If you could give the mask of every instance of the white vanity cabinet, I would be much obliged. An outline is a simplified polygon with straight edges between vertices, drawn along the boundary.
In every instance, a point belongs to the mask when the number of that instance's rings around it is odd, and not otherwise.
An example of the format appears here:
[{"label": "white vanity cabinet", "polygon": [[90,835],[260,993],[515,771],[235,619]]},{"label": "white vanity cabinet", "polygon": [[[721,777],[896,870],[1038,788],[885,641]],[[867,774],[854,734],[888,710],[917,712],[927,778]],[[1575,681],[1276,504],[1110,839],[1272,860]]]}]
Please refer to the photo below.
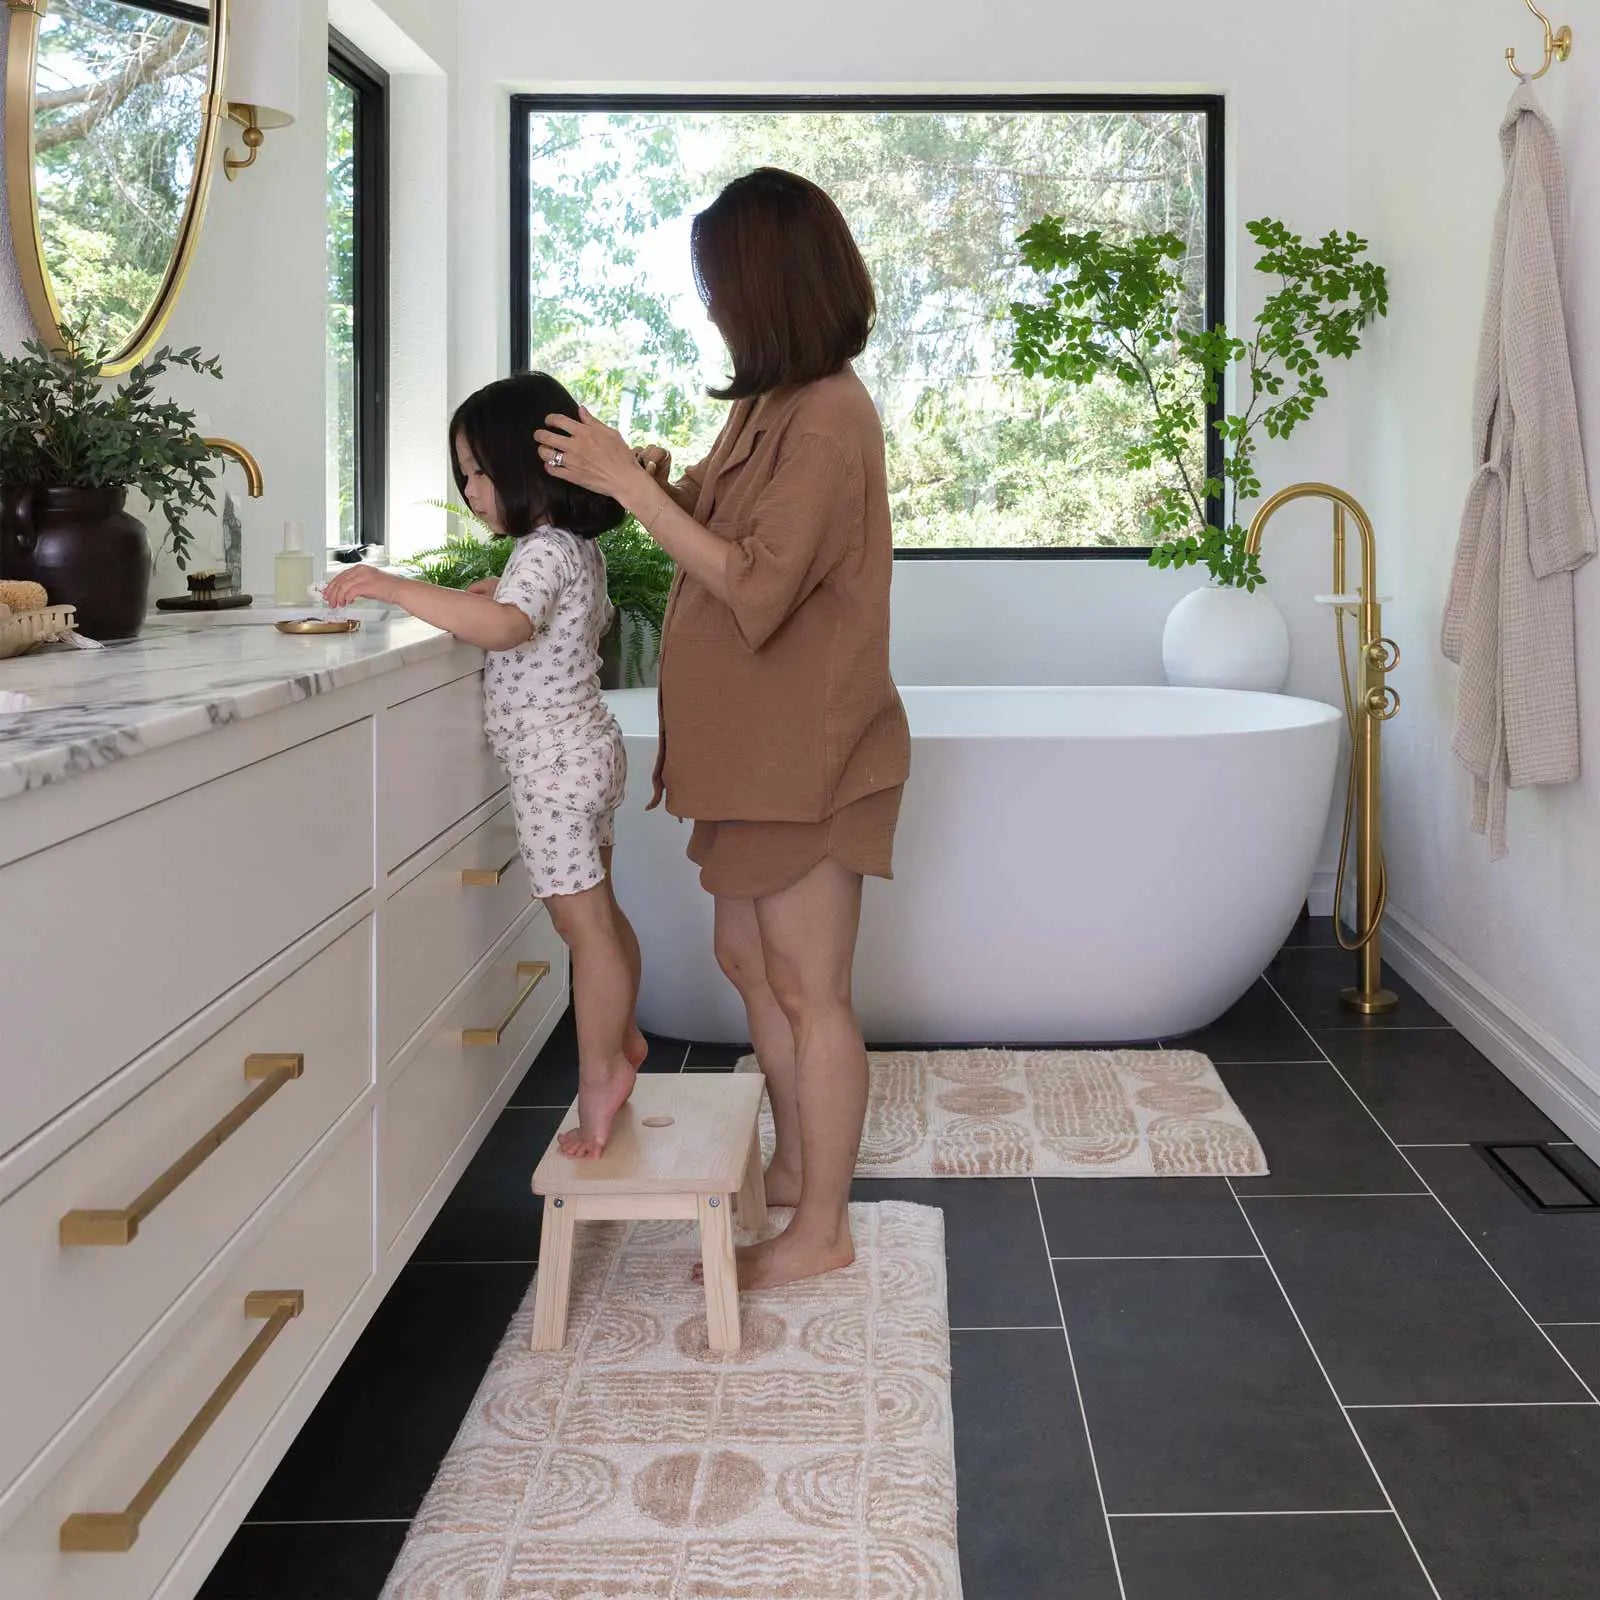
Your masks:
[{"label": "white vanity cabinet", "polygon": [[[20,663],[41,711],[14,737],[0,729],[0,1311],[0,1592],[8,1600],[190,1600],[565,1008],[569,987],[564,949],[527,887],[501,777],[482,740],[478,708],[481,657],[415,625],[396,625],[342,650],[260,631],[169,633],[103,655],[119,701],[100,727],[94,676],[52,693],[55,672],[85,671],[66,657]],[[178,705],[154,682],[188,651],[211,684]]]}]

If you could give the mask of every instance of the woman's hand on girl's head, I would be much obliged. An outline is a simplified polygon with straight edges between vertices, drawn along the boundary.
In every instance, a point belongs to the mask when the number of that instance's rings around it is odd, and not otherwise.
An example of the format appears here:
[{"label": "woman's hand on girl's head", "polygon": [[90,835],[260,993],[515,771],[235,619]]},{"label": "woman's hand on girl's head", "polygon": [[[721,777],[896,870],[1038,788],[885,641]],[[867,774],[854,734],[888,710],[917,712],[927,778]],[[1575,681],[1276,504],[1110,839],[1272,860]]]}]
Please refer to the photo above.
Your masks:
[{"label": "woman's hand on girl's head", "polygon": [[327,582],[323,591],[325,604],[332,608],[341,608],[359,599],[371,599],[383,602],[392,601],[400,581],[392,575],[368,564],[357,564],[345,568]]},{"label": "woman's hand on girl's head", "polygon": [[557,413],[547,416],[546,427],[534,433],[540,456],[550,475],[622,501],[630,485],[650,476],[622,435],[580,407],[579,420]]}]

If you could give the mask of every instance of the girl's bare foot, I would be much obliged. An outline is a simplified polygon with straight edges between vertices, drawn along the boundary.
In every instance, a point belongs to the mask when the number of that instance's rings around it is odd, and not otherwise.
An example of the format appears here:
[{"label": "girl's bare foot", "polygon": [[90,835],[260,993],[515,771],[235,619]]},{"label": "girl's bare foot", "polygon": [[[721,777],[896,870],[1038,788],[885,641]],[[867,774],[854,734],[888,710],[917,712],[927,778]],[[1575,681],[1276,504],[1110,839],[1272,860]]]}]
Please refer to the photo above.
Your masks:
[{"label": "girl's bare foot", "polygon": [[802,1189],[801,1173],[797,1165],[792,1165],[776,1156],[766,1169],[764,1179],[766,1201],[769,1207],[794,1207],[799,1205]]},{"label": "girl's bare foot", "polygon": [[578,1096],[579,1126],[561,1133],[557,1142],[563,1154],[572,1159],[588,1159],[601,1156],[608,1142],[616,1115],[632,1093],[638,1070],[627,1053],[618,1057],[611,1070],[603,1076],[581,1076]]}]

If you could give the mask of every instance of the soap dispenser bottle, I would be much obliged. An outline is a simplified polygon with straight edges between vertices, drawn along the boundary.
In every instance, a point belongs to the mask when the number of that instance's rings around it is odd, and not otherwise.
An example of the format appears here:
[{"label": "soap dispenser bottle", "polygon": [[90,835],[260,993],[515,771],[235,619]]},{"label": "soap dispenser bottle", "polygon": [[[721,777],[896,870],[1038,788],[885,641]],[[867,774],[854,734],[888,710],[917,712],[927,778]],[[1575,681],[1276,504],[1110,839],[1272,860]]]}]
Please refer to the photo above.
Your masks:
[{"label": "soap dispenser bottle", "polygon": [[275,558],[275,602],[280,605],[293,605],[306,603],[313,578],[313,558],[303,547],[303,527],[298,521],[285,522],[283,547]]}]

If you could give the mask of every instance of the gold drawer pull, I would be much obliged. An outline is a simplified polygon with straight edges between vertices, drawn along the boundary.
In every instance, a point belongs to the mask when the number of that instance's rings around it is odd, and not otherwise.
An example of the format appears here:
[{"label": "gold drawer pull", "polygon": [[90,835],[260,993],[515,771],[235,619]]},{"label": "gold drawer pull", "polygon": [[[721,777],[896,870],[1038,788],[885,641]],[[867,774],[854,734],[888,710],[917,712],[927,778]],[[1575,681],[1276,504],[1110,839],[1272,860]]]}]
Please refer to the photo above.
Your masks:
[{"label": "gold drawer pull", "polygon": [[128,1504],[121,1512],[75,1513],[60,1524],[59,1548],[66,1553],[125,1553],[134,1546],[143,1520],[289,1321],[302,1314],[305,1294],[300,1290],[253,1291],[245,1297],[244,1314],[251,1319],[265,1319],[265,1323]]},{"label": "gold drawer pull", "polygon": [[521,984],[513,1003],[500,1023],[495,1028],[467,1028],[462,1031],[462,1043],[467,1046],[495,1046],[500,1043],[519,1011],[550,972],[550,963],[540,962],[517,962],[517,974]]},{"label": "gold drawer pull", "polygon": [[470,887],[496,887],[501,883],[505,876],[520,858],[520,850],[514,850],[511,856],[498,868],[480,867],[461,870],[460,878],[463,885]]},{"label": "gold drawer pull", "polygon": [[136,1238],[142,1222],[287,1083],[302,1076],[305,1058],[300,1054],[252,1054],[244,1060],[244,1078],[259,1085],[194,1144],[124,1209],[73,1209],[59,1220],[59,1238],[62,1248],[86,1246],[125,1246]]}]

